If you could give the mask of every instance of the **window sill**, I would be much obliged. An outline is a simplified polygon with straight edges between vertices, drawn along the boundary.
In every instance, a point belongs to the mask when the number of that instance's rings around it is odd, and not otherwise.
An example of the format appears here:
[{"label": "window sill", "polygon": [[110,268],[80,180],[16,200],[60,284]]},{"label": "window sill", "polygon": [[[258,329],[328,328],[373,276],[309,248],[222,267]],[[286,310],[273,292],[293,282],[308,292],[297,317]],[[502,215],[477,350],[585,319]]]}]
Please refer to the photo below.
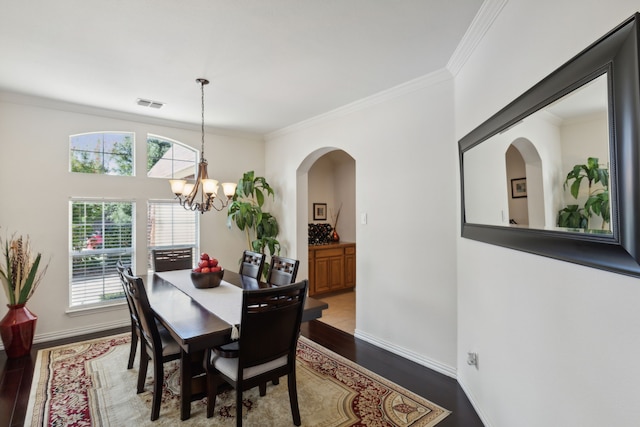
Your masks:
[{"label": "window sill", "polygon": [[65,312],[68,316],[73,317],[88,315],[104,312],[119,311],[124,308],[128,309],[125,298],[121,300],[116,302],[110,303],[105,303],[97,305],[82,306],[74,307],[69,307]]}]

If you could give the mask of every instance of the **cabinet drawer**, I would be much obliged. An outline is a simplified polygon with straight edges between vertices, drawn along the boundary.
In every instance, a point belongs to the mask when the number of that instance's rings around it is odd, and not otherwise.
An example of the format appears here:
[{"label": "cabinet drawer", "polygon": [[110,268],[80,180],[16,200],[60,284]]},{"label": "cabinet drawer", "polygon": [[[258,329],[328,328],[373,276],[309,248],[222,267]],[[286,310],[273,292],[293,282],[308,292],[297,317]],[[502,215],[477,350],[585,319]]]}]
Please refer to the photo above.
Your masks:
[{"label": "cabinet drawer", "polygon": [[316,250],[315,253],[315,257],[318,258],[324,257],[341,256],[343,255],[343,248],[327,248],[329,249],[324,249]]},{"label": "cabinet drawer", "polygon": [[345,254],[355,254],[355,246],[345,247]]}]

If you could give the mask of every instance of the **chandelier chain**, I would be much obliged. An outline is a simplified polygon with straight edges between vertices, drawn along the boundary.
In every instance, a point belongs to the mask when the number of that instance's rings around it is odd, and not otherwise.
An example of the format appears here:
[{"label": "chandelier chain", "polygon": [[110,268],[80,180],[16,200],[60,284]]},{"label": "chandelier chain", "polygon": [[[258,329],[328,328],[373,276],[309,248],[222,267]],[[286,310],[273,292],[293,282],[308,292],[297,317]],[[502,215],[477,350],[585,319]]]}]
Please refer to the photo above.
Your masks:
[{"label": "chandelier chain", "polygon": [[199,83],[201,83],[201,158],[204,159],[204,105],[204,89],[205,81],[203,80]]}]

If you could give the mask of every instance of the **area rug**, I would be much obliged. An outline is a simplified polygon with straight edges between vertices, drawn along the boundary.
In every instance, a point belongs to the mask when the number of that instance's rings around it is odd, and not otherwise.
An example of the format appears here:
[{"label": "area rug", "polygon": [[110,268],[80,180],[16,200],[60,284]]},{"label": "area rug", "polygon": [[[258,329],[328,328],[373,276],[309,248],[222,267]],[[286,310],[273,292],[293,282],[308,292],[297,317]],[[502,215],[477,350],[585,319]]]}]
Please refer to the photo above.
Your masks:
[{"label": "area rug", "polygon": [[[165,382],[159,419],[151,423],[152,376],[148,377],[144,392],[136,395],[137,368],[126,370],[130,343],[130,334],[124,334],[38,351],[26,418],[25,426],[206,426],[224,426],[235,425],[235,399],[232,390],[218,396],[214,416],[206,419],[206,398],[192,403],[190,420],[180,421],[179,398],[179,361],[165,363]],[[423,427],[434,426],[448,415],[449,411],[375,374],[301,336],[297,352],[297,379],[299,404],[303,426],[341,427],[346,426],[378,426]],[[243,393],[243,423],[247,426],[282,426],[293,425],[289,403],[287,382],[284,378],[279,385],[268,385],[266,396],[260,398],[257,388]],[[147,372],[153,373],[151,365]]]}]

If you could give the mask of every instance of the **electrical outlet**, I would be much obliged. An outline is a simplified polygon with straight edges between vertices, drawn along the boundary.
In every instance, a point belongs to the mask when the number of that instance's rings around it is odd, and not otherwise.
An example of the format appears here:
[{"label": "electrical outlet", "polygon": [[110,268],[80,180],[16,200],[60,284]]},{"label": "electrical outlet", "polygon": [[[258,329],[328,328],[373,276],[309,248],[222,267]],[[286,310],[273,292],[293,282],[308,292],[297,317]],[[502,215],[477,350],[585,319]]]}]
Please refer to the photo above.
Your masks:
[{"label": "electrical outlet", "polygon": [[478,354],[474,352],[468,352],[468,356],[467,361],[468,365],[474,366],[478,367]]}]

